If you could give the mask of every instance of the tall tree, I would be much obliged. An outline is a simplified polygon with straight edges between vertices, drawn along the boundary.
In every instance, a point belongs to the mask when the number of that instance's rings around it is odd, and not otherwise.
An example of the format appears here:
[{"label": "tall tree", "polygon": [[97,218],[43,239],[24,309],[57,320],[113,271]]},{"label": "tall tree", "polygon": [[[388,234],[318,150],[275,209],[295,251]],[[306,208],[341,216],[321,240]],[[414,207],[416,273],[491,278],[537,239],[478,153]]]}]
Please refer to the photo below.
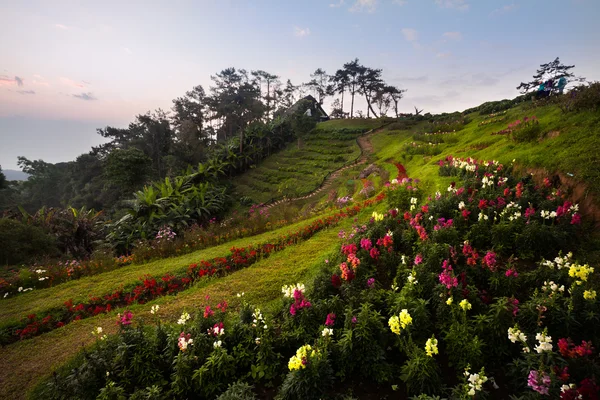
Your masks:
[{"label": "tall tree", "polygon": [[263,97],[265,99],[266,107],[266,117],[269,118],[270,112],[272,110],[271,103],[275,98],[274,94],[271,93],[271,88],[279,81],[279,76],[272,74],[262,70],[252,71],[251,75],[252,74],[255,78],[256,83],[257,82],[259,90],[262,94],[262,82],[265,82],[266,86],[266,91]]},{"label": "tall tree", "polygon": [[348,81],[347,85],[351,96],[351,107],[350,118],[353,118],[354,106],[354,99],[356,92],[360,89],[359,80],[360,76],[364,68],[359,62],[358,57],[356,59],[343,65],[343,69],[347,76]]},{"label": "tall tree", "polygon": [[345,69],[339,69],[331,78],[332,83],[334,92],[341,95],[341,102],[340,107],[343,116],[344,104],[344,94],[348,87],[350,79],[348,73]]},{"label": "tall tree", "polygon": [[367,67],[361,67],[359,70],[358,80],[359,88],[359,93],[364,94],[367,104],[367,117],[369,117],[369,110],[376,117],[378,117],[372,106],[372,102],[374,95],[378,92],[383,90],[384,84],[381,77],[382,71],[381,69],[374,69]]},{"label": "tall tree", "polygon": [[529,82],[523,82],[516,88],[524,94],[538,87],[542,81],[543,82],[549,79],[557,80],[563,77],[573,82],[584,82],[586,78],[580,77],[576,77],[571,71],[576,65],[565,65],[560,62],[559,57],[551,62],[545,64],[541,64],[535,75],[533,75],[533,80]]},{"label": "tall tree", "polygon": [[323,104],[324,99],[332,94],[333,94],[333,87],[330,83],[330,76],[326,72],[326,71],[320,68],[318,68],[310,75],[312,79],[305,85],[313,90],[320,104]]},{"label": "tall tree", "polygon": [[398,106],[399,100],[403,99],[403,95],[406,91],[406,89],[400,89],[396,87],[391,85],[387,85],[384,89],[385,91],[389,96],[391,100],[394,104],[394,109],[396,117],[397,118],[399,117]]},{"label": "tall tree", "polygon": [[217,130],[217,139],[221,142],[233,137],[238,132],[240,136],[239,144],[241,153],[243,152],[244,136],[244,130],[251,122],[258,121],[265,115],[265,107],[260,98],[261,94],[255,83],[250,81],[246,70],[231,68],[227,68],[214,76],[210,76],[216,86],[211,87],[211,96],[209,100],[209,105],[213,113],[212,118],[222,122]]},{"label": "tall tree", "polygon": [[389,92],[384,89],[386,88],[382,88],[377,91],[373,97],[373,102],[378,109],[380,118],[381,117],[385,116],[391,105],[392,100]]},{"label": "tall tree", "polygon": [[285,86],[282,90],[282,102],[281,100],[282,107],[286,108],[286,109],[292,106],[296,101],[296,95],[298,88],[298,87],[292,84],[291,80],[288,79]]}]

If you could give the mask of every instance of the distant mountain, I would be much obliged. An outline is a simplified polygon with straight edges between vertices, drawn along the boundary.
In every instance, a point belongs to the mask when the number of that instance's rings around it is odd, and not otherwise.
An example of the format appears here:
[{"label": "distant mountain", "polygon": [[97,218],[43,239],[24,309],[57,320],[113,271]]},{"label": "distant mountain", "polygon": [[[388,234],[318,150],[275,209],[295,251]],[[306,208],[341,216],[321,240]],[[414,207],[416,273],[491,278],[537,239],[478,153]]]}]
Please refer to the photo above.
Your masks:
[{"label": "distant mountain", "polygon": [[2,170],[3,173],[8,181],[24,181],[28,179],[29,175],[21,171],[8,169],[6,170]]}]

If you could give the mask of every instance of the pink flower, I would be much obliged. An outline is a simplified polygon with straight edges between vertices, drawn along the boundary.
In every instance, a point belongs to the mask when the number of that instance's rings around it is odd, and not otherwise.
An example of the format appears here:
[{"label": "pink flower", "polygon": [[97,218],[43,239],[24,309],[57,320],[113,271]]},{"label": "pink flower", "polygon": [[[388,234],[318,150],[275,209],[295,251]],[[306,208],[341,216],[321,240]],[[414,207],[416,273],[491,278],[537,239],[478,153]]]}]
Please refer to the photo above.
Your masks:
[{"label": "pink flower", "polygon": [[577,225],[581,223],[581,218],[580,214],[576,213],[572,214],[571,225]]},{"label": "pink flower", "polygon": [[497,263],[496,259],[496,255],[494,252],[488,251],[482,260],[482,264],[490,269],[493,273],[496,269],[496,263]]},{"label": "pink flower", "polygon": [[549,395],[549,389],[551,382],[551,377],[544,372],[539,373],[539,372],[535,370],[531,370],[528,377],[528,386],[532,388],[535,391],[543,395]]},{"label": "pink flower", "polygon": [[535,209],[530,205],[525,211],[525,218],[529,218],[533,216],[535,216]]},{"label": "pink flower", "polygon": [[204,318],[208,318],[215,314],[213,310],[212,310],[210,306],[205,306],[204,314]]},{"label": "pink flower", "polygon": [[518,274],[516,270],[511,268],[505,272],[505,276],[508,277],[518,277]]},{"label": "pink flower", "polygon": [[367,285],[369,288],[373,288],[375,283],[375,279],[373,278],[369,278],[367,281]]},{"label": "pink flower", "polygon": [[453,287],[458,287],[458,281],[457,277],[455,277],[453,273],[453,269],[448,260],[444,260],[442,267],[444,271],[438,275],[439,280],[442,285],[446,286],[447,289],[451,289]]},{"label": "pink flower", "polygon": [[128,310],[124,312],[124,313],[121,317],[119,322],[121,326],[126,326],[131,324],[132,323],[133,313],[132,315],[131,311]]},{"label": "pink flower", "polygon": [[330,327],[334,325],[335,320],[336,316],[334,313],[329,313],[326,318],[325,325]]},{"label": "pink flower", "polygon": [[415,257],[414,262],[415,265],[418,265],[422,263],[423,259],[421,254],[417,254]]},{"label": "pink flower", "polygon": [[378,249],[377,248],[373,248],[370,250],[370,254],[371,258],[375,259],[376,261],[379,257],[380,253]]},{"label": "pink flower", "polygon": [[367,251],[368,251],[372,248],[372,244],[371,240],[367,238],[363,238],[362,240],[361,238],[360,244],[361,248]]}]

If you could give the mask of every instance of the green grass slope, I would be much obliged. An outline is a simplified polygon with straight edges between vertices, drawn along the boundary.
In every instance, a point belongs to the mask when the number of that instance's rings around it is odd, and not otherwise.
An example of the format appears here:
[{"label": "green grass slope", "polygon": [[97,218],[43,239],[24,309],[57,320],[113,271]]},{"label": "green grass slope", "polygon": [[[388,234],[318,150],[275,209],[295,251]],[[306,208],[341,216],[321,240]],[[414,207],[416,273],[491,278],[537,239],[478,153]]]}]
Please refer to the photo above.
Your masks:
[{"label": "green grass slope", "polygon": [[355,160],[361,154],[356,139],[362,132],[380,127],[381,122],[377,120],[334,120],[318,124],[317,128],[296,143],[291,143],[283,150],[274,154],[263,161],[256,167],[233,179],[232,183],[235,198],[247,197],[251,199],[253,203],[264,203],[276,198],[286,197],[290,198],[297,197],[310,193],[320,185],[328,174]]}]

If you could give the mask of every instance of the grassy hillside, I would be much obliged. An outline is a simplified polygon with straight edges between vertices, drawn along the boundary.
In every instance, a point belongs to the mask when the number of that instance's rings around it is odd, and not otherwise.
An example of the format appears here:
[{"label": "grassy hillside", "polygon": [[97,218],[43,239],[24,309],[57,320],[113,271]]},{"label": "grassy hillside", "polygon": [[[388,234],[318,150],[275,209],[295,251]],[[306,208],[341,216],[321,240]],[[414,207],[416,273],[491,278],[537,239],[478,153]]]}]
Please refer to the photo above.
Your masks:
[{"label": "grassy hillside", "polygon": [[[393,163],[400,162],[405,166],[410,177],[420,179],[424,194],[446,193],[449,184],[458,178],[439,176],[438,162],[448,156],[498,160],[506,165],[514,163],[523,171],[544,171],[546,175],[561,173],[584,188],[581,196],[600,199],[600,157],[597,150],[600,143],[600,115],[593,112],[563,113],[557,106],[547,105],[533,108],[530,104],[523,104],[495,116],[471,113],[451,132],[438,132],[440,125],[426,121],[414,122],[399,121],[370,138],[374,149],[369,159],[381,168],[367,178],[378,190],[398,172]],[[381,204],[366,209],[354,218],[343,220],[338,227],[324,230],[308,240],[285,249],[244,269],[218,279],[205,279],[175,296],[164,296],[145,304],[133,304],[130,309],[146,324],[155,325],[158,321],[175,322],[184,310],[194,312],[203,307],[208,296],[216,302],[227,298],[232,309],[239,310],[242,303],[235,293],[246,292],[246,300],[265,311],[282,309],[281,285],[304,281],[308,286],[327,260],[339,256],[338,230],[352,231],[353,225],[368,224],[373,211],[385,212],[389,206]],[[272,197],[304,195],[318,187],[327,174],[356,159],[360,152],[355,139],[362,132],[382,126],[382,120],[337,120],[319,124],[316,130],[301,140],[300,147],[295,143],[266,159],[255,168],[235,178],[232,182],[237,198],[248,197],[255,203],[269,201]],[[89,296],[102,294],[135,281],[144,274],[157,275],[185,270],[189,263],[223,255],[233,246],[244,246],[265,241],[306,225],[311,219],[267,233],[234,241],[183,256],[160,260],[141,265],[134,265],[3,300],[0,316],[0,326],[13,322],[26,314],[38,312],[52,306],[60,306],[65,299],[86,300]],[[116,310],[66,325],[62,328],[0,348],[0,357],[7,367],[0,370],[0,397],[22,398],[27,390],[76,354],[80,348],[73,343],[91,345],[95,340],[90,333],[97,326],[102,326],[107,334],[116,333]],[[315,215],[312,221],[335,209],[333,202],[338,197],[347,196],[362,199],[363,182],[356,178],[366,164],[348,169],[336,179],[330,189],[312,198],[279,206],[297,210],[303,209]],[[510,135],[494,134],[506,129],[509,123],[527,117],[536,116],[539,123],[539,139],[531,141],[517,141]],[[161,305],[159,316],[149,314],[150,305]]]},{"label": "grassy hillside", "polygon": [[256,167],[235,178],[233,182],[234,191],[236,198],[247,197],[254,203],[261,203],[285,196],[289,198],[302,196],[317,188],[328,174],[355,160],[361,153],[355,139],[363,132],[379,127],[382,122],[375,120],[356,120],[351,121],[343,120],[338,121],[334,120],[318,124],[317,128],[296,143],[289,144],[284,150],[273,155],[262,162]]},{"label": "grassy hillside", "polygon": [[[547,105],[533,108],[529,102],[509,110],[504,114],[494,117],[473,113],[466,116],[470,121],[460,130],[451,134],[425,135],[427,133],[435,133],[435,127],[425,121],[403,130],[389,130],[372,138],[377,161],[391,171],[395,171],[395,167],[385,161],[392,160],[401,162],[406,166],[410,176],[418,177],[426,182],[430,193],[446,190],[450,178],[440,179],[437,173],[437,162],[448,155],[481,159],[495,159],[507,165],[515,161],[516,165],[526,169],[543,169],[548,174],[561,173],[588,187],[585,194],[600,198],[600,153],[597,149],[600,144],[600,114],[592,111],[573,113],[563,113],[557,106]],[[493,133],[506,129],[508,124],[516,120],[534,116],[538,117],[541,139],[530,142],[517,142],[508,135],[494,135]],[[482,125],[480,123],[499,119],[503,120]]]}]

